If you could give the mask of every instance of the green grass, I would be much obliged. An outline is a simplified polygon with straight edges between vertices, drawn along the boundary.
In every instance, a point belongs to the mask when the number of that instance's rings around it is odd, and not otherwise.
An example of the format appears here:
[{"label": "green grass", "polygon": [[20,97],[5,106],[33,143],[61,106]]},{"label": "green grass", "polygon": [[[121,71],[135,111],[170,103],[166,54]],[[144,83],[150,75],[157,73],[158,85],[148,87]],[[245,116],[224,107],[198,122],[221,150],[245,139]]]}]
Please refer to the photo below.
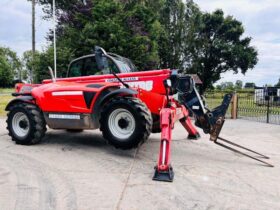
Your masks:
[{"label": "green grass", "polygon": [[11,99],[12,99],[14,98],[10,95],[0,95],[0,117],[2,117],[6,115],[6,113],[5,108],[8,103]]},{"label": "green grass", "polygon": [[14,92],[14,88],[0,88],[0,94],[9,94]]},{"label": "green grass", "polygon": [[10,94],[14,92],[14,88],[0,88],[0,117],[2,117],[6,115],[6,113],[5,108],[8,103],[11,99],[12,99],[14,98]]},{"label": "green grass", "polygon": [[[264,116],[264,118],[267,114],[267,106],[265,105],[259,105],[254,102],[254,93],[253,91],[247,92],[243,91],[237,93],[238,95],[238,116],[249,117],[260,117]],[[226,93],[220,92],[212,92],[210,93],[206,93],[206,102],[208,106],[208,108],[212,109],[220,105],[222,101],[223,95]],[[279,106],[274,105],[269,108],[270,114],[276,115],[280,115],[280,106]],[[230,106],[226,115],[230,116],[230,112],[231,108]]]}]

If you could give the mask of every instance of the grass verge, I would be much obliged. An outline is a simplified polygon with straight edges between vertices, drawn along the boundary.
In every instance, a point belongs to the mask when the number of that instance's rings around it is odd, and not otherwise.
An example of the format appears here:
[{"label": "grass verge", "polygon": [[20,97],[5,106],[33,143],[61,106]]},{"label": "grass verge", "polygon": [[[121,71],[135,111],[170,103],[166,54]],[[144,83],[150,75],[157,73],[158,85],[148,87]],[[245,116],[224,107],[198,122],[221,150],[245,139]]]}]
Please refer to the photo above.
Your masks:
[{"label": "grass verge", "polygon": [[11,99],[12,99],[14,98],[10,95],[0,95],[0,117],[4,117],[6,114],[5,108],[8,103]]},{"label": "grass verge", "polygon": [[14,92],[14,88],[0,88],[0,94],[10,94]]}]

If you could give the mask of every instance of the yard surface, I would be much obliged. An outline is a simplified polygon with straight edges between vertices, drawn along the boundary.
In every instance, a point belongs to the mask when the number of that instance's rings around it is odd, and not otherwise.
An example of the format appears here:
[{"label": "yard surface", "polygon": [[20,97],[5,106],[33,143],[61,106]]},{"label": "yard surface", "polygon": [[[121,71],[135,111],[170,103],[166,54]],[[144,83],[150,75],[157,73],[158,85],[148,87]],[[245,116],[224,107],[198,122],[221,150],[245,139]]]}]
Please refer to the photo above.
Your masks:
[{"label": "yard surface", "polygon": [[153,169],[158,157],[160,134],[152,134],[149,141],[136,150],[125,151],[117,150],[106,144],[99,131],[86,131],[82,133],[69,133],[62,131],[48,130],[46,136],[41,144],[32,146],[20,146],[11,141],[5,129],[5,121],[3,117],[0,121],[0,209],[19,209],[23,210],[52,209],[120,209],[125,210],[140,209],[160,209],[193,209],[242,209],[247,210],[280,209],[280,131],[279,126],[240,120],[227,120],[221,136],[254,149],[271,157],[270,162],[276,166],[272,169],[245,157],[238,155],[219,147],[208,140],[208,136],[202,134],[202,138],[198,141],[190,141],[186,139],[187,134],[178,123],[173,133],[172,152],[172,163],[175,173],[174,183],[152,182]]}]

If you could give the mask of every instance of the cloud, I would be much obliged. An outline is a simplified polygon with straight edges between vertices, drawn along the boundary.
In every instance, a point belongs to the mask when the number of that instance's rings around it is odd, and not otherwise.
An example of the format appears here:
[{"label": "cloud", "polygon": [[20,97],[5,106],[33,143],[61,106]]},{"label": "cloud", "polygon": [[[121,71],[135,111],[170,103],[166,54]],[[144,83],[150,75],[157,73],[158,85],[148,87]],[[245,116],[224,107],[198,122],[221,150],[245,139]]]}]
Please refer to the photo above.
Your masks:
[{"label": "cloud", "polygon": [[[220,81],[233,81],[240,79],[246,82],[254,82],[261,86],[267,83],[271,84],[275,84],[280,76],[280,11],[280,0],[237,0],[233,1],[217,0],[194,0],[200,6],[203,11],[213,11],[219,8],[223,9],[226,15],[233,15],[234,17],[242,22],[245,28],[245,35],[253,37],[252,45],[256,47],[259,53],[259,62],[253,70],[249,70],[245,77],[241,74],[234,75],[230,72],[229,72],[221,76],[224,78]],[[31,49],[31,2],[24,0],[1,0],[0,5],[0,45],[9,46],[20,55],[25,51]],[[47,45],[46,39],[45,38],[47,33],[52,26],[51,22],[42,19],[43,13],[41,8],[37,5],[36,10],[36,48],[40,50]]]},{"label": "cloud", "polygon": [[242,22],[245,28],[245,36],[249,36],[253,38],[252,45],[256,47],[259,53],[259,62],[253,70],[248,70],[245,76],[241,74],[235,74],[228,72],[222,75],[222,79],[218,83],[225,81],[234,81],[238,79],[242,80],[245,82],[254,82],[260,86],[267,84],[276,84],[280,76],[280,26],[280,0],[237,0],[233,1],[217,0],[195,0],[202,10],[210,12],[220,8],[224,11],[226,15],[231,15]]},{"label": "cloud", "polygon": [[[31,50],[32,46],[31,43],[32,39],[31,22],[31,2],[24,0],[1,0],[0,7],[0,29],[0,45],[4,46],[9,47],[14,50],[20,55],[27,50]],[[40,49],[47,44],[45,38],[46,34],[51,26],[51,23],[42,19],[43,13],[41,7],[36,6],[36,46],[38,50],[42,50]]]}]

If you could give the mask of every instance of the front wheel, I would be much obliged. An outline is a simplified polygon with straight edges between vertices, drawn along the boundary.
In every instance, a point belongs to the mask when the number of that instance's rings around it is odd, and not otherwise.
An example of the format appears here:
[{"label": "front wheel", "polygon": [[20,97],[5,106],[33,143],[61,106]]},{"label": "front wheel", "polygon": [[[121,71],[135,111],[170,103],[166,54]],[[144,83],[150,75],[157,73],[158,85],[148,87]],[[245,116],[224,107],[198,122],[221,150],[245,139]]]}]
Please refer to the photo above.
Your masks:
[{"label": "front wheel", "polygon": [[8,114],[7,123],[7,128],[12,139],[14,141],[18,144],[29,145],[39,143],[44,136],[46,131],[46,124],[42,113],[36,105],[23,103],[18,103],[10,107]]},{"label": "front wheel", "polygon": [[101,130],[105,139],[111,144],[117,148],[125,149],[129,149],[134,148],[143,143],[149,136],[151,132],[152,128],[152,119],[151,114],[145,104],[138,99],[134,98],[114,98],[106,104],[102,111],[101,116],[100,122],[101,126]]}]

